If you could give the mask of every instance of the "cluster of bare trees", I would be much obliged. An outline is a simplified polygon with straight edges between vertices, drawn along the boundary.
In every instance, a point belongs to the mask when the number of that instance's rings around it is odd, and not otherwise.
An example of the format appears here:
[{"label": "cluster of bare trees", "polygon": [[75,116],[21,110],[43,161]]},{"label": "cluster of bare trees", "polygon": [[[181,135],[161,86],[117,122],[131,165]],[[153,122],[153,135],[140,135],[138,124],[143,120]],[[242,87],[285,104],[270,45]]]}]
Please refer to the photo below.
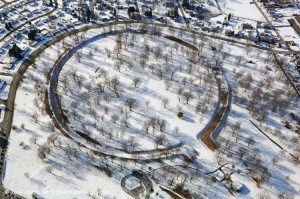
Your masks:
[{"label": "cluster of bare trees", "polygon": [[[149,36],[142,35],[142,42],[138,40],[135,34],[124,34],[117,34],[115,41],[115,47],[112,49],[105,49],[104,52],[108,58],[114,60],[113,69],[121,75],[127,71],[133,71],[139,73],[132,78],[131,88],[125,83],[121,82],[117,75],[112,77],[102,66],[98,66],[96,77],[93,74],[87,77],[73,70],[68,74],[63,74],[60,79],[62,87],[63,93],[59,98],[64,99],[64,95],[71,96],[66,100],[71,100],[71,109],[63,110],[68,116],[81,123],[73,127],[80,130],[79,131],[94,139],[98,136],[103,136],[109,139],[131,139],[123,135],[128,131],[132,131],[133,128],[130,121],[133,113],[137,113],[143,108],[139,100],[126,95],[125,90],[130,89],[139,90],[143,82],[143,77],[138,76],[148,72],[156,76],[164,82],[166,90],[170,92],[177,92],[178,98],[178,102],[184,104],[181,106],[188,106],[195,107],[195,114],[205,113],[209,108],[209,106],[214,104],[213,95],[208,94],[214,86],[215,82],[211,68],[212,62],[206,57],[191,49],[177,43],[173,46],[169,46],[168,42],[161,42],[154,46],[150,45]],[[157,118],[144,118],[145,122],[140,131],[147,134],[154,140],[156,147],[166,144],[167,137],[162,132],[166,131],[167,125],[166,120]],[[127,151],[134,151],[138,146],[133,140],[131,144],[121,143],[121,147]],[[180,53],[186,57],[187,63],[174,64],[178,58],[174,55]],[[92,60],[96,57],[97,49],[89,50],[87,57]],[[130,52],[136,53],[136,49],[138,49],[139,56],[135,56],[135,59],[129,59],[127,53]],[[77,61],[84,63],[82,52],[79,51],[75,57]],[[162,98],[162,106],[169,109],[169,98]],[[157,37],[161,30],[158,28],[154,28],[151,37]],[[152,56],[157,60],[162,60],[161,64],[151,63],[150,56]],[[96,123],[91,121],[85,122],[87,115],[91,116]],[[118,102],[122,102],[116,109],[114,107]],[[80,37],[74,37],[74,39],[79,41]],[[101,133],[96,135],[94,130]],[[150,102],[146,102],[147,108]],[[151,129],[152,135],[148,134]],[[198,45],[203,47],[204,43]],[[178,128],[175,132],[179,132]]]},{"label": "cluster of bare trees", "polygon": [[254,144],[253,138],[249,137],[250,138],[246,138],[249,146],[246,146],[242,144],[236,144],[234,140],[228,138],[224,140],[221,137],[221,141],[225,143],[218,149],[217,155],[217,159],[220,164],[224,163],[224,162],[228,161],[228,158],[236,158],[236,162],[238,159],[238,161],[243,163],[242,167],[246,168],[247,173],[256,183],[258,187],[261,187],[261,185],[269,181],[271,175],[267,167],[262,162],[259,151],[255,148],[254,148],[250,146]]},{"label": "cluster of bare trees", "polygon": [[254,146],[255,142],[254,138],[245,134],[242,128],[241,123],[236,122],[226,127],[227,131],[231,131],[231,134],[225,138],[222,134],[218,139],[219,147],[217,153],[217,160],[219,164],[226,163],[229,159],[237,162],[238,165],[242,161],[242,167],[246,168],[247,173],[256,183],[258,187],[265,183],[269,181],[271,175],[266,165],[263,164],[260,154],[260,151]]},{"label": "cluster of bare trees", "polygon": [[165,131],[167,125],[167,121],[163,119],[161,119],[154,117],[149,118],[148,120],[144,122],[142,131],[147,134],[149,134],[151,129],[152,134],[154,135],[157,129],[158,130],[161,132]]},{"label": "cluster of bare trees", "polygon": [[[253,78],[251,74],[246,72],[242,69],[238,70],[234,70],[234,79],[237,84],[233,86],[237,89],[238,87],[242,89],[240,93],[236,90],[235,99],[236,102],[246,106],[252,116],[253,116],[260,121],[263,122],[266,120],[270,112],[276,112],[284,115],[285,112],[292,104],[293,95],[289,89],[285,91],[275,86],[272,85],[276,83],[273,76],[268,76],[264,79],[261,79],[256,85],[253,81]],[[239,58],[237,62],[242,62]]]}]

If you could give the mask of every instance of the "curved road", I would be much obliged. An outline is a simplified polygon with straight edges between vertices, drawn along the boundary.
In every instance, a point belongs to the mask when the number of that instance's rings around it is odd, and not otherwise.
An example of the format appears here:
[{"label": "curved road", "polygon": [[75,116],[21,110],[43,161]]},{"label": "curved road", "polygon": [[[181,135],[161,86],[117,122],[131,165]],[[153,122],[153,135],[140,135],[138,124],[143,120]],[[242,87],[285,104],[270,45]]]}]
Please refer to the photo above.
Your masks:
[{"label": "curved road", "polygon": [[[5,113],[3,121],[0,126],[7,136],[4,137],[8,138],[10,133],[13,119],[14,109],[14,103],[17,89],[22,78],[28,67],[33,63],[34,59],[42,53],[46,48],[63,39],[66,37],[76,33],[85,31],[90,29],[95,28],[103,27],[104,25],[95,24],[95,25],[86,26],[81,28],[77,30],[72,30],[66,33],[60,35],[40,47],[31,54],[28,59],[23,62],[19,69],[16,73],[12,75],[13,79],[11,83],[10,89],[9,91],[8,100],[3,102],[7,106],[7,110]],[[228,38],[221,37],[221,36],[198,32],[193,31],[184,29],[185,28],[171,27],[179,30],[183,30],[200,35],[229,42],[259,49],[273,52],[275,54],[300,54],[300,51],[278,51],[271,48],[263,47],[253,44],[245,43],[247,42],[238,41]],[[167,26],[163,24],[151,23],[143,23],[149,25],[154,25],[163,27]],[[128,23],[128,24],[137,22],[114,22],[116,23],[111,23],[107,25],[121,24]],[[42,15],[38,17],[43,17]],[[35,18],[35,20],[37,19],[39,18]],[[12,2],[18,2],[14,1]]]},{"label": "curved road", "polygon": [[[86,31],[95,28],[99,28],[116,24],[139,24],[141,23],[134,22],[118,22],[110,23],[105,25],[97,24],[90,25],[82,27],[79,29],[74,29],[60,35],[43,45],[34,51],[28,58],[28,59],[23,62],[19,69],[16,73],[12,75],[13,79],[11,84],[7,101],[3,101],[7,108],[7,110],[5,113],[3,121],[0,126],[3,130],[8,138],[11,128],[13,117],[14,104],[16,92],[20,81],[23,75],[26,71],[29,66],[34,62],[35,58],[39,56],[46,48],[60,41],[66,37],[77,33]],[[276,51],[269,48],[257,46],[242,42],[237,42],[231,39],[225,39],[221,37],[204,33],[199,33],[192,31],[186,30],[196,34],[221,40],[248,46],[274,52]],[[142,23],[148,25],[156,25],[161,27],[165,27],[165,24],[149,23]],[[184,28],[172,27],[178,30],[185,30]],[[277,52],[275,53],[291,53],[289,52]]]}]

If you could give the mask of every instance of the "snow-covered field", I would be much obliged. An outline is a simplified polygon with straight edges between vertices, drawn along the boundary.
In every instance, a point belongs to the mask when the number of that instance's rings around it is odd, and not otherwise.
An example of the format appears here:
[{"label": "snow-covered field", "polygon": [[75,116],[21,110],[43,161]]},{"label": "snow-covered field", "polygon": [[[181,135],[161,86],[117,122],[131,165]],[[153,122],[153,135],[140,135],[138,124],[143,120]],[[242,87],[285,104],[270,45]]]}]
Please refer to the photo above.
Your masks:
[{"label": "snow-covered field", "polygon": [[[246,99],[252,95],[249,89],[255,89],[257,84],[268,85],[268,89],[284,88],[286,84],[281,73],[272,62],[268,53],[240,46],[230,45],[213,40],[199,41],[198,45],[202,47],[201,55],[206,59],[210,57],[222,57],[225,73],[234,90],[234,101],[228,124],[220,138],[222,146],[227,138],[236,145],[227,151],[232,154],[225,159],[220,151],[216,157],[196,139],[196,135],[203,126],[202,121],[208,121],[214,106],[199,114],[207,118],[201,121],[195,115],[195,103],[197,95],[187,104],[184,100],[180,102],[173,92],[183,76],[194,79],[188,72],[188,60],[185,47],[174,47],[176,43],[163,37],[154,37],[147,35],[124,33],[120,36],[111,35],[91,42],[71,57],[61,72],[58,88],[63,109],[72,112],[71,101],[76,101],[79,107],[76,111],[82,115],[80,122],[69,117],[70,125],[81,130],[88,130],[81,123],[88,125],[102,115],[106,121],[104,124],[118,129],[120,124],[118,118],[114,123],[110,117],[115,114],[121,118],[123,108],[131,113],[129,118],[131,130],[125,132],[124,137],[113,137],[98,135],[93,126],[88,127],[95,139],[99,139],[109,145],[119,147],[117,143],[122,142],[132,133],[138,144],[136,150],[156,148],[154,141],[147,136],[141,136],[137,133],[142,126],[137,120],[145,121],[144,117],[153,113],[160,118],[164,117],[170,125],[166,125],[167,139],[183,141],[185,146],[179,151],[200,154],[193,164],[200,165],[201,171],[208,172],[218,167],[217,163],[230,163],[226,168],[234,172],[232,178],[237,183],[244,185],[243,191],[234,195],[243,198],[255,198],[265,190],[271,190],[269,194],[274,198],[280,190],[299,198],[297,182],[299,170],[292,159],[258,131],[248,120],[252,120],[263,127],[271,125],[281,129],[281,135],[288,140],[295,136],[293,131],[295,123],[291,123],[293,130],[286,130],[284,126],[276,121],[283,120],[283,113],[272,113],[268,111],[262,123],[257,121],[264,113],[251,114],[245,109],[251,107]],[[180,165],[184,162],[179,157],[172,161],[164,160],[162,164],[148,162],[148,168],[142,163],[127,161],[126,165],[118,159],[113,160],[91,153],[88,148],[76,144],[71,140],[63,136],[53,125],[44,104],[48,71],[54,64],[59,55],[63,53],[66,47],[76,45],[76,37],[70,37],[47,49],[38,59],[34,68],[30,68],[22,84],[17,93],[15,117],[7,153],[6,166],[3,183],[6,188],[28,198],[33,192],[48,199],[77,197],[86,198],[103,195],[110,199],[114,197],[122,199],[131,198],[121,189],[120,180],[134,169],[149,170],[167,165]],[[120,83],[120,101],[129,97],[136,99],[139,105],[129,111],[124,102],[118,102],[115,91],[107,86],[104,91],[110,95],[109,102],[101,102],[110,108],[107,114],[93,101],[84,101],[83,97],[77,99],[81,92],[85,93],[99,83],[104,72],[109,80],[117,76]],[[233,198],[221,182],[212,183],[207,175],[197,174],[184,184],[193,194],[210,198]],[[271,174],[270,180],[266,182],[259,189],[249,176],[248,167],[239,162],[237,156],[242,147],[249,149],[247,157],[255,154],[254,160],[260,159],[261,163]],[[177,71],[173,77],[175,81],[166,90],[166,82],[160,79],[157,73],[151,71],[153,65],[163,66],[168,59],[171,66]],[[165,173],[167,169],[158,169],[152,174],[160,184],[172,186],[172,175]],[[150,53],[150,59],[144,64],[141,60],[145,45],[151,50],[160,45],[165,50],[158,53]],[[189,119],[178,120],[174,110],[178,102],[183,108],[183,112],[189,114]],[[283,145],[293,155],[298,150],[296,146],[292,147],[276,138],[269,127],[267,133]],[[185,175],[190,175],[192,171],[179,167],[167,171],[178,173],[179,179],[183,180]],[[101,33],[102,30],[91,30],[81,36],[87,39]],[[155,184],[158,195],[151,198],[170,198]],[[199,88],[209,95],[209,84],[198,84]],[[232,137],[231,133],[237,123],[241,123],[241,129]],[[190,34],[185,34],[180,38],[191,43],[194,42]],[[116,55],[133,64],[129,67],[124,61],[119,65],[114,62],[119,60]],[[117,52],[116,44],[120,44],[120,39],[125,42],[127,36],[128,46],[123,45]],[[211,97],[217,97],[215,84],[212,84]],[[169,102],[164,109],[161,99],[169,97]],[[175,125],[180,127],[180,131],[175,135],[171,132]],[[255,137],[255,142],[247,147],[249,137]],[[205,66],[200,64],[201,75],[207,73]],[[140,77],[136,87],[132,84],[134,77]],[[98,117],[94,118],[88,109],[95,110]],[[171,48],[175,48],[171,59],[164,58],[170,55]],[[284,164],[285,170],[294,172],[280,173]],[[299,111],[299,104],[294,104],[293,109]],[[94,99],[99,90],[89,97],[89,99]],[[221,50],[212,51],[211,44]],[[170,71],[162,78],[170,78]],[[278,100],[283,100],[285,95],[281,95]],[[272,79],[272,85],[265,79]],[[172,32],[175,36],[182,33]],[[76,77],[76,84],[71,78]],[[160,135],[159,129],[154,134]],[[277,164],[269,164],[275,160]],[[166,29],[163,34],[169,34]],[[236,81],[243,87],[237,86]],[[183,66],[180,73],[179,66]],[[190,80],[186,84],[192,85]],[[250,80],[250,87],[246,84]],[[144,116],[137,115],[142,112]],[[63,80],[68,75],[67,81]],[[192,67],[194,71],[198,67]],[[101,124],[101,118],[97,123]],[[153,71],[159,68],[154,67]]]},{"label": "snow-covered field", "polygon": [[292,27],[281,27],[283,28],[278,28],[278,31],[284,39],[286,41],[288,41],[293,43],[293,45],[290,45],[292,49],[296,50],[300,50],[300,38],[299,36]]},{"label": "snow-covered field", "polygon": [[[225,129],[218,139],[222,146],[219,150],[217,157],[221,163],[232,162],[237,170],[242,170],[238,177],[239,181],[245,183],[249,190],[252,197],[260,195],[265,195],[265,197],[276,198],[281,193],[300,198],[299,193],[299,185],[297,182],[300,177],[299,165],[290,154],[294,155],[298,154],[299,149],[299,145],[293,144],[293,140],[297,142],[299,138],[296,132],[298,128],[298,122],[290,117],[290,113],[299,112],[300,108],[298,100],[292,88],[286,85],[286,80],[278,66],[272,61],[272,57],[266,53],[255,50],[245,49],[243,53],[240,48],[232,46],[226,46],[225,49],[230,49],[230,51],[238,52],[243,61],[240,62],[239,67],[234,66],[239,57],[229,57],[226,62],[231,64],[225,64],[226,71],[234,91],[234,101],[227,126],[232,126]],[[259,188],[244,178],[251,164],[261,164],[266,168],[265,173],[269,173],[271,177],[268,181]],[[267,135],[277,143],[280,147],[275,144],[258,130],[250,121],[250,120],[260,127]],[[290,129],[284,126],[287,120],[291,126]],[[256,100],[260,100],[256,105]],[[252,63],[248,63],[251,59]]]},{"label": "snow-covered field", "polygon": [[[274,56],[295,76],[292,81],[297,82],[296,54],[279,46],[269,47],[279,51],[263,50],[267,43],[261,44],[250,40],[264,33],[277,40],[274,45],[282,43],[273,30],[263,26],[257,26],[257,21],[266,22],[252,0],[218,0],[219,4],[225,13],[220,14],[215,1],[191,1],[192,6],[181,6],[182,1],[103,1],[99,3],[83,5],[77,0],[65,5],[59,0],[59,6],[53,14],[24,25],[24,30],[12,32],[8,37],[3,23],[0,28],[0,56],[1,60],[0,95],[1,104],[0,131],[6,133],[8,120],[4,111],[14,111],[12,125],[7,150],[3,159],[2,182],[4,188],[29,199],[38,196],[42,199],[131,199],[136,192],[141,192],[141,199],[173,199],[178,194],[187,199],[227,199],[231,198],[260,199],[300,199],[300,114],[299,97],[275,60]],[[7,100],[10,84],[15,85],[15,79],[26,67],[20,68],[29,55],[44,44],[63,32],[69,32],[84,26],[88,27],[49,46],[32,62],[22,78],[16,94],[14,110],[10,110]],[[11,14],[14,25],[22,25],[27,20],[47,13],[54,8],[46,5],[41,1],[27,3],[21,2]],[[300,42],[299,36],[289,27],[279,27],[278,31],[285,40],[295,42],[293,49],[299,50]],[[78,7],[95,7],[97,18],[91,23],[75,17],[82,14]],[[27,32],[33,26],[43,29],[40,42],[27,40]],[[220,129],[220,135],[215,139],[216,148],[213,152],[207,142],[202,139],[206,131],[217,135]],[[8,56],[8,51],[15,42],[24,52],[22,60]],[[131,21],[125,25],[121,23],[130,19],[129,9],[136,9],[133,15],[147,22],[158,22],[154,25]],[[292,17],[296,8],[285,8],[278,12],[286,17]],[[197,26],[197,32],[189,32],[184,16],[189,18],[191,30]],[[233,30],[244,37],[229,36],[225,30]],[[225,18],[230,12],[234,15],[227,24]],[[117,25],[104,25],[115,20],[118,16]],[[146,10],[151,12],[152,17],[144,15]],[[174,25],[174,27],[164,27],[161,23]],[[27,6],[29,11],[19,16]],[[275,23],[286,24],[285,17],[284,21]],[[233,37],[232,42],[224,42]]]},{"label": "snow-covered field", "polygon": [[263,16],[260,12],[255,5],[256,4],[250,3],[253,1],[251,0],[219,0],[220,4],[223,9],[227,14],[232,13],[234,16],[239,17],[251,19],[253,20],[265,22],[265,20]]},{"label": "snow-covered field", "polygon": [[[117,169],[123,168],[122,163],[116,162],[116,169],[111,164],[109,168],[113,171],[113,177],[110,183],[105,183],[108,179],[104,173],[95,169],[88,163],[81,165],[78,161],[82,161],[94,156],[87,152],[85,148],[79,147],[75,150],[85,151],[90,155],[87,157],[80,157],[58,158],[66,155],[63,149],[56,149],[55,144],[49,145],[50,135],[58,135],[59,139],[54,143],[63,143],[63,148],[67,148],[71,146],[76,146],[74,142],[62,137],[52,123],[51,119],[46,113],[44,104],[46,87],[45,83],[47,82],[46,76],[49,70],[53,65],[59,54],[63,52],[63,47],[67,42],[70,45],[75,45],[75,41],[69,38],[62,42],[49,48],[41,55],[36,64],[36,69],[30,68],[25,79],[17,93],[15,117],[11,134],[11,141],[8,148],[6,163],[6,170],[4,176],[4,185],[7,189],[29,198],[33,192],[47,198],[56,198],[59,193],[61,198],[67,198],[74,196],[82,198],[87,198],[90,193],[96,193],[99,188],[107,195],[119,198],[128,198],[121,190],[119,182],[124,174]],[[200,142],[196,140],[196,135],[201,128],[201,123],[191,116],[195,111],[191,109],[182,101],[183,111],[185,114],[191,111],[189,120],[178,121],[176,125],[180,125],[180,122],[188,124],[194,124],[194,126],[182,128],[176,138],[189,144],[193,143],[193,148],[202,153],[201,151],[206,151],[204,156],[209,163],[212,159],[212,155]],[[46,146],[51,148],[45,161],[41,160],[39,151]],[[97,29],[84,34],[88,38],[100,33]],[[163,82],[154,90],[167,92]],[[163,108],[160,100],[157,100],[158,111]],[[96,66],[92,65],[89,73],[94,74]],[[68,64],[74,62],[73,57],[66,66],[66,70],[70,70]],[[79,66],[78,71],[89,70],[84,67]],[[155,98],[148,98],[153,100],[149,107],[154,105]],[[115,37],[108,37],[103,40],[113,40]],[[118,73],[104,64],[105,68]],[[141,147],[146,144],[138,140]],[[155,81],[161,81],[156,77],[152,76]],[[212,84],[211,93],[216,89]],[[194,130],[184,132],[185,128]],[[81,64],[88,61],[83,58]],[[211,113],[212,110],[207,112],[208,118]],[[195,99],[191,99],[190,104],[194,103]],[[181,130],[187,135],[180,135]],[[82,190],[79,195],[78,186]],[[99,60],[104,55],[99,54]],[[97,162],[100,157],[94,157]],[[99,48],[99,52],[106,48]],[[133,167],[129,163],[126,167]],[[206,168],[209,170],[216,167],[216,165],[211,168]],[[177,97],[173,101],[174,103],[178,100]],[[175,42],[167,41],[173,45]],[[181,69],[186,71],[186,66]],[[139,36],[136,38],[140,39],[143,37]],[[64,189],[68,191],[63,194]],[[123,77],[120,73],[118,77]],[[141,99],[142,95],[136,99]],[[149,37],[149,43],[152,45]],[[89,44],[94,47],[95,44]],[[131,61],[140,61],[137,59]],[[141,79],[145,78],[140,75]],[[172,103],[167,106],[171,107]],[[126,71],[124,67],[124,75]],[[177,118],[173,116],[169,118]],[[194,122],[190,122],[193,118]],[[70,88],[73,88],[72,83]],[[109,187],[114,187],[113,190]]]},{"label": "snow-covered field", "polygon": [[[74,131],[85,132],[90,131],[91,137],[104,143],[113,148],[122,149],[125,141],[133,138],[137,145],[131,150],[136,151],[151,150],[161,146],[156,142],[158,138],[166,137],[164,147],[168,147],[195,137],[208,121],[214,111],[215,106],[217,102],[218,90],[215,78],[210,69],[205,66],[191,60],[197,58],[187,55],[191,50],[163,37],[158,38],[145,35],[123,33],[118,36],[111,36],[100,39],[86,46],[71,58],[64,67],[60,77],[59,92],[63,110],[67,111],[68,119]],[[160,124],[159,131],[153,130],[152,121],[157,119]],[[177,113],[183,111],[183,119],[177,117]],[[197,66],[197,71],[189,70],[193,65]],[[131,100],[134,108],[128,108]],[[118,42],[122,42],[122,46],[118,48]],[[129,58],[136,57],[135,61]],[[121,47],[125,45],[129,47]]]},{"label": "snow-covered field", "polygon": [[[47,141],[47,137],[55,132],[52,131],[52,122],[50,118],[42,107],[44,106],[37,94],[37,88],[40,92],[39,86],[45,85],[46,80],[46,76],[45,72],[53,65],[61,46],[57,45],[47,49],[41,56],[37,64],[37,69],[30,68],[24,81],[18,90],[16,98],[17,103],[16,107],[14,123],[15,127],[10,136],[9,148],[6,161],[6,168],[4,176],[4,187],[30,199],[33,192],[37,193],[46,198],[70,198],[75,197],[84,198],[88,195],[98,195],[98,192],[104,196],[114,197],[129,198],[122,190],[118,181],[111,179],[97,169],[83,162],[76,162],[75,159],[66,161],[63,152],[56,151],[50,159],[44,163],[38,156],[38,148]],[[64,144],[75,145],[74,143],[61,137]],[[37,116],[38,121],[34,121]],[[32,81],[36,82],[33,85]]]}]

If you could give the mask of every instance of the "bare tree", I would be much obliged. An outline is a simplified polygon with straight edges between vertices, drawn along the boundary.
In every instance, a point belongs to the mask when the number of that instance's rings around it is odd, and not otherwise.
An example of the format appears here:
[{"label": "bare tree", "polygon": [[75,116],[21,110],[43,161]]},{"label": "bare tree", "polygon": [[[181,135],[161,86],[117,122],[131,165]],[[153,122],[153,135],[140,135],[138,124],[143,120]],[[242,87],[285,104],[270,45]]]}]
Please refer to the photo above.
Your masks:
[{"label": "bare tree", "polygon": [[164,81],[166,89],[166,90],[170,90],[169,89],[171,85],[171,81],[166,80]]},{"label": "bare tree", "polygon": [[50,166],[47,166],[46,171],[51,174],[53,170],[54,169]]},{"label": "bare tree", "polygon": [[167,108],[165,107],[169,104],[169,100],[167,98],[163,98],[165,99],[162,99],[162,103],[164,108]]},{"label": "bare tree", "polygon": [[111,121],[114,123],[116,123],[118,121],[119,117],[117,114],[113,114],[111,117]]},{"label": "bare tree", "polygon": [[44,160],[45,159],[46,159],[48,154],[50,153],[50,149],[48,145],[45,144],[41,145],[38,149],[38,157]]},{"label": "bare tree", "polygon": [[233,129],[233,134],[238,130],[242,129],[241,128],[241,124],[242,123],[238,122],[234,124]]},{"label": "bare tree", "polygon": [[117,77],[113,77],[111,81],[110,80],[110,85],[113,92],[115,93],[118,98],[119,96],[119,88],[120,82],[118,78]]},{"label": "bare tree", "polygon": [[183,96],[186,102],[186,104],[189,104],[189,101],[194,98],[194,95],[189,91],[190,92],[185,92],[184,91]]},{"label": "bare tree", "polygon": [[54,147],[55,145],[56,147],[56,141],[60,140],[59,139],[58,135],[54,134],[50,134],[52,135],[48,136],[47,141],[48,143],[52,143]]},{"label": "bare tree", "polygon": [[249,146],[254,144],[255,142],[253,138],[254,137],[248,137],[246,140],[246,142],[248,145]]},{"label": "bare tree", "polygon": [[138,107],[138,105],[137,100],[132,98],[129,98],[125,100],[125,104],[129,109],[129,111],[131,111],[136,108]]},{"label": "bare tree", "polygon": [[240,156],[241,160],[247,152],[246,148],[242,147],[240,147],[238,151],[238,155]]},{"label": "bare tree", "polygon": [[124,117],[123,119],[122,117],[121,124],[123,125],[128,128],[129,128],[130,124],[129,119],[128,121],[128,117]]},{"label": "bare tree", "polygon": [[157,137],[156,137],[155,141],[156,145],[156,147],[157,149],[159,145],[163,145],[164,144],[166,140],[166,136],[162,134],[160,135]]},{"label": "bare tree", "polygon": [[196,106],[195,107],[195,113],[197,114],[201,111],[203,104],[201,102],[197,102]]},{"label": "bare tree", "polygon": [[162,131],[164,131],[166,129],[167,121],[163,119],[158,119],[157,122],[158,127],[159,125],[159,130]]},{"label": "bare tree", "polygon": [[147,122],[144,122],[142,130],[145,134],[149,134],[149,130],[150,126],[149,122],[145,121]]},{"label": "bare tree", "polygon": [[135,88],[136,88],[137,86],[138,88],[141,83],[141,79],[136,77],[136,78],[133,79],[133,83],[132,83]]},{"label": "bare tree", "polygon": [[152,129],[152,133],[154,134],[155,129],[157,125],[157,118],[153,117],[151,117],[148,122]]}]

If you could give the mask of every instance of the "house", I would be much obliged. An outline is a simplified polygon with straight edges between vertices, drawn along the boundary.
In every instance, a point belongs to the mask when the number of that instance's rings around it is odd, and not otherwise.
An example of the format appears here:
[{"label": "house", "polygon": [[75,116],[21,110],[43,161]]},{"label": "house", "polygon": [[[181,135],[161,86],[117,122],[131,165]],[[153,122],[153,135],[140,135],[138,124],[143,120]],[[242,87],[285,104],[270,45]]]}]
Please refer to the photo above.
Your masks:
[{"label": "house", "polygon": [[173,9],[169,9],[166,14],[168,16],[173,19],[176,18],[178,18],[179,14],[178,12],[178,8],[176,7]]},{"label": "house", "polygon": [[244,30],[238,30],[235,34],[236,37],[241,38],[245,38],[246,36],[246,34]]},{"label": "house", "polygon": [[144,15],[150,18],[152,17],[152,9],[150,8],[145,8],[144,11]]},{"label": "house", "polygon": [[300,37],[300,16],[296,16],[292,19],[290,19],[288,20],[291,25],[293,28],[298,34]]},{"label": "house", "polygon": [[211,32],[215,33],[219,33],[221,31],[221,27],[219,26],[214,26],[216,27],[212,27]]},{"label": "house", "polygon": [[138,13],[132,13],[130,16],[131,19],[136,20],[141,20],[142,18],[142,16]]},{"label": "house", "polygon": [[257,36],[258,41],[265,42],[269,44],[275,44],[276,42],[275,38],[271,35],[263,34]]},{"label": "house", "polygon": [[175,7],[175,3],[170,1],[169,1],[165,3],[164,2],[164,6],[168,8],[174,8]]},{"label": "house", "polygon": [[294,7],[294,2],[291,0],[275,0],[274,3],[275,1],[275,5],[279,6],[280,8],[293,7]]},{"label": "house", "polygon": [[243,24],[242,25],[242,29],[245,30],[247,29],[252,30],[253,28],[251,24],[245,23]]}]

